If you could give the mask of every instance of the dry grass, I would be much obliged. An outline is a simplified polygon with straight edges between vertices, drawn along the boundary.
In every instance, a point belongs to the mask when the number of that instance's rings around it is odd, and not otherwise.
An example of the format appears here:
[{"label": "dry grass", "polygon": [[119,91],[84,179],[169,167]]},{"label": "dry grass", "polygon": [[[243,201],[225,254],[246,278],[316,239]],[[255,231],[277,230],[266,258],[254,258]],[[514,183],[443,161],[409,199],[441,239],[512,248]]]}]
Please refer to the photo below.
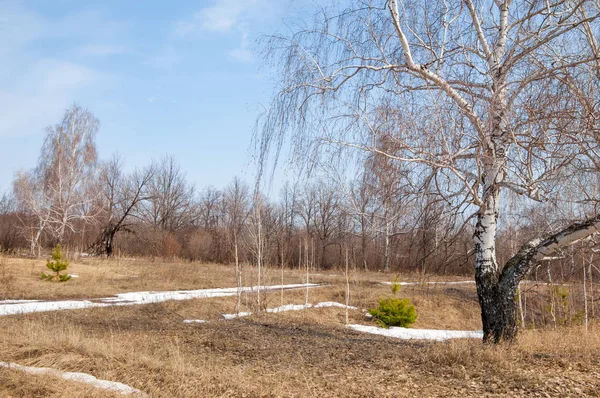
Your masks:
[{"label": "dry grass", "polygon": [[[230,321],[222,321],[220,314],[234,312],[235,297],[167,302],[149,305],[41,313],[0,318],[0,360],[88,373],[100,378],[125,383],[157,397],[192,397],[197,396],[246,397],[445,396],[596,396],[600,390],[600,335],[594,327],[587,333],[578,327],[539,331],[527,330],[521,334],[518,342],[512,346],[488,347],[473,339],[443,343],[409,342],[355,332],[344,327],[344,309],[332,308],[273,314],[263,313]],[[116,283],[112,275],[136,271],[146,280],[129,279],[122,291],[172,289],[174,285],[195,288],[234,285],[232,272],[228,267],[194,264],[168,264],[177,270],[168,283],[156,278],[167,265],[147,262],[139,265],[133,263],[81,263],[79,284],[86,285],[84,274]],[[474,287],[467,285],[443,286],[405,286],[399,296],[412,298],[419,312],[416,328],[480,329],[479,315]],[[35,396],[113,396],[78,384],[0,369],[0,396],[26,397]],[[373,307],[380,296],[391,294],[389,287],[375,282],[391,279],[388,274],[353,274],[351,285],[351,304],[363,308]],[[309,291],[309,302],[344,301],[343,276],[314,276],[331,285]],[[283,292],[283,303],[303,304],[305,291]],[[276,307],[282,303],[280,291],[266,295],[267,307]],[[292,271],[283,275],[286,282],[301,282],[301,273]],[[351,323],[368,323],[360,311],[351,311]],[[116,292],[117,286],[97,286],[94,294]],[[276,283],[280,279],[279,271],[271,270],[265,282]],[[182,319],[207,319],[210,323],[186,325]],[[61,291],[45,290],[43,294],[65,297]],[[248,307],[252,310],[254,297],[248,295]],[[83,285],[72,290],[83,296]],[[45,289],[68,288],[69,283]],[[253,277],[249,271],[246,276],[248,283]],[[184,272],[192,273],[186,282]],[[25,286],[26,282],[18,281],[16,286]]]},{"label": "dry grass", "polygon": [[[23,259],[0,256],[0,300],[8,298],[21,299],[99,298],[124,292],[154,290],[180,290],[225,287],[232,287],[236,285],[235,270],[233,266],[180,261],[169,262],[155,259],[119,259],[111,260],[91,258],[81,258],[71,262],[67,272],[79,275],[66,283],[54,283],[42,280],[39,273],[46,271],[45,260]],[[343,284],[344,278],[339,271],[314,271],[310,277],[310,282]],[[353,276],[354,284],[364,282],[389,281],[397,276],[388,274],[355,272]],[[305,283],[305,275],[303,270],[285,270],[283,274],[283,283]],[[281,284],[281,270],[266,268],[263,284]],[[255,269],[246,265],[244,275],[244,286],[257,285]],[[425,280],[415,275],[402,275],[401,280]],[[439,278],[427,278],[433,280]]]}]

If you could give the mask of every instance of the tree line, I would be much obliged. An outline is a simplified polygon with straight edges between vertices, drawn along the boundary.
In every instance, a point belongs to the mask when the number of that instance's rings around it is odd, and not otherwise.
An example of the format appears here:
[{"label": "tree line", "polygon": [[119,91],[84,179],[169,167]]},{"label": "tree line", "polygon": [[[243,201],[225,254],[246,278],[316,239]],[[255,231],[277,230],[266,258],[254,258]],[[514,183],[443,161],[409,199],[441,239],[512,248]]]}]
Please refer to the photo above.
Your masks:
[{"label": "tree line", "polygon": [[221,190],[211,186],[199,190],[188,179],[175,157],[167,156],[126,173],[124,159],[117,154],[104,161],[99,158],[95,142],[100,123],[90,111],[75,105],[66,111],[61,123],[47,128],[37,165],[32,169],[18,172],[14,178],[12,191],[4,194],[0,200],[0,244],[3,250],[39,256],[58,243],[74,252],[110,257],[118,253],[125,256],[156,256],[223,263],[256,262],[260,260],[271,265],[286,267],[302,267],[308,262],[313,269],[327,269],[341,264],[348,249],[354,267],[364,270],[388,270],[405,269],[444,272],[468,272],[469,253],[464,247],[464,237],[451,233],[453,227],[444,224],[443,209],[438,204],[415,201],[410,194],[408,175],[401,170],[395,170],[385,157],[374,156],[367,158],[355,178],[341,183],[323,173],[307,180],[285,183],[275,198],[267,197],[237,177]]},{"label": "tree line", "polygon": [[[236,176],[222,190],[209,186],[198,190],[190,181],[174,157],[168,156],[126,173],[124,158],[115,154],[107,160],[99,159],[94,141],[100,124],[91,112],[76,105],[66,111],[60,124],[49,127],[35,168],[17,173],[13,182],[13,190],[0,197],[0,244],[3,251],[40,256],[59,243],[74,253],[105,257],[117,255],[166,258],[240,265],[245,263],[294,268],[329,269],[343,266],[347,254],[352,268],[366,271],[417,272],[423,274],[471,274],[475,254],[469,244],[474,229],[455,213],[455,209],[433,192],[424,193],[410,169],[400,167],[387,156],[371,152],[362,159],[354,177],[344,179],[327,172],[319,172],[311,178],[285,183],[275,197],[268,197]],[[500,257],[505,258],[526,239],[545,230],[545,219],[530,220],[537,208],[506,208],[519,220],[530,219],[528,227],[510,222],[501,228]],[[583,257],[573,262],[556,260],[554,265],[565,281],[576,275],[584,261]],[[389,146],[389,135],[382,135],[379,145]]]}]

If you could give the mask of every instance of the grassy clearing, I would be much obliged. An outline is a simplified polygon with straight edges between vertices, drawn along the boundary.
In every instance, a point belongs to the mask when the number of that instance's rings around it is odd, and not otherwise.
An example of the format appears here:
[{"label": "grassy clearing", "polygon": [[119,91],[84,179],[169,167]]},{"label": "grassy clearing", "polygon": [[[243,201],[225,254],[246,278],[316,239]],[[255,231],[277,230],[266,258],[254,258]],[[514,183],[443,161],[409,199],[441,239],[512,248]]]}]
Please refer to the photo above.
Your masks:
[{"label": "grassy clearing", "polygon": [[[587,334],[580,326],[541,331],[527,330],[521,334],[518,343],[508,347],[486,347],[475,339],[441,343],[401,341],[352,331],[344,327],[344,309],[328,308],[273,314],[264,313],[224,322],[220,314],[235,312],[236,297],[167,302],[149,305],[52,312],[0,317],[0,360],[87,373],[102,379],[119,381],[158,397],[223,396],[313,397],[376,396],[595,396],[600,389],[600,335],[595,324]],[[72,267],[81,277],[65,284],[48,284],[30,279],[30,284],[45,289],[37,297],[69,297],[62,287],[81,297],[93,286],[90,280],[103,281],[110,286],[98,286],[90,294],[101,296],[124,291],[235,286],[234,272],[228,267],[193,264],[171,264],[144,262],[97,263],[90,261]],[[480,322],[474,286],[470,285],[404,286],[398,295],[411,298],[420,314],[414,328],[459,329],[480,329]],[[37,396],[74,397],[116,396],[74,383],[0,369],[0,396],[25,397]],[[390,287],[376,282],[391,279],[389,275],[357,273],[351,280],[351,304],[361,308],[371,308],[379,297],[391,294]],[[314,276],[313,281],[329,282],[330,286],[309,290],[309,302],[332,301],[344,302],[344,277],[328,275]],[[301,291],[269,292],[266,297],[267,307],[304,303],[306,292]],[[303,282],[301,272],[290,271],[284,274],[285,283]],[[350,311],[350,322],[368,324],[361,311]],[[267,276],[267,283],[279,283],[279,270],[272,270]],[[113,275],[139,271],[140,278],[118,279]],[[244,297],[244,309],[253,310],[254,295]],[[32,267],[26,260],[11,260],[11,266]],[[183,319],[204,319],[210,322],[202,324],[184,324]],[[244,279],[250,284],[253,277],[249,271]],[[19,280],[16,286],[26,286],[28,282]],[[169,274],[170,282],[160,280]]]}]

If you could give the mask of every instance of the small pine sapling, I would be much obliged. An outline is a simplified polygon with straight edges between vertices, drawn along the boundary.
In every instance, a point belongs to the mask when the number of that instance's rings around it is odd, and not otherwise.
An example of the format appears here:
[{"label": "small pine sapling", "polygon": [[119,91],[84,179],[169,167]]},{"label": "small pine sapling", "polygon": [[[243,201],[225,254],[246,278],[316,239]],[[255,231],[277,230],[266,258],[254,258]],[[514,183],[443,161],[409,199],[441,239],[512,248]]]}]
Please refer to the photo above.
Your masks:
[{"label": "small pine sapling", "polygon": [[47,273],[41,272],[41,278],[49,281],[54,280],[61,282],[65,282],[72,278],[67,274],[61,274],[61,272],[66,270],[69,264],[68,260],[64,259],[62,253],[60,243],[52,251],[52,260],[47,260],[46,267],[54,273]]},{"label": "small pine sapling", "polygon": [[[383,327],[387,328],[391,326],[406,327],[414,323],[417,318],[417,313],[415,307],[408,298],[403,299],[397,298],[381,298],[379,301],[379,307],[369,310],[369,312],[373,319]],[[396,296],[400,289],[400,283],[392,283],[392,291]]]}]

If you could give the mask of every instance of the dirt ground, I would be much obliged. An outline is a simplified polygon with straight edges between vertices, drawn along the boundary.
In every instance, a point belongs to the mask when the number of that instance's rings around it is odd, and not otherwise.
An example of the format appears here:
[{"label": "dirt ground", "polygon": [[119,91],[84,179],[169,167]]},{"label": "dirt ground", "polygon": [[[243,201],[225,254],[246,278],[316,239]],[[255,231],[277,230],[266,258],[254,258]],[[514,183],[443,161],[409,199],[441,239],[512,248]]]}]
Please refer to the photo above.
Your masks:
[{"label": "dirt ground", "polygon": [[[479,340],[457,340],[446,342],[405,341],[351,331],[345,325],[345,309],[326,308],[274,314],[264,313],[227,321],[220,314],[235,312],[235,297],[163,302],[156,304],[50,312],[0,317],[0,361],[89,373],[101,379],[117,381],[139,389],[153,397],[371,397],[537,396],[541,397],[600,396],[600,333],[594,323],[587,332],[580,326],[522,331],[517,343],[509,346],[484,346]],[[35,276],[44,263],[11,259],[4,272],[16,275],[12,282],[12,298],[98,297],[126,291],[181,289],[235,286],[232,267],[194,264],[168,264],[145,261],[82,263],[72,267],[81,277],[64,284],[39,282]],[[402,288],[398,295],[411,298],[420,313],[415,328],[470,330],[481,329],[474,285],[418,285]],[[109,397],[118,396],[77,383],[0,368],[0,397]],[[377,298],[392,294],[389,287],[379,283],[397,276],[378,273],[353,273],[351,277],[350,304],[360,308],[349,312],[350,323],[372,324],[360,309],[376,306]],[[326,282],[326,286],[309,290],[309,302],[333,301],[344,302],[344,276],[332,271],[313,276],[313,281]],[[261,301],[271,308],[290,303],[305,303],[305,290],[268,293]],[[288,271],[283,276],[285,284],[303,282],[301,271]],[[278,283],[281,278],[279,270],[267,271],[267,282]],[[254,310],[255,295],[243,296],[244,309]],[[203,319],[209,322],[200,324],[184,324],[183,319]],[[136,272],[140,278],[118,278]],[[248,270],[246,280],[251,283],[253,270]],[[404,281],[416,276],[401,276]]]}]

